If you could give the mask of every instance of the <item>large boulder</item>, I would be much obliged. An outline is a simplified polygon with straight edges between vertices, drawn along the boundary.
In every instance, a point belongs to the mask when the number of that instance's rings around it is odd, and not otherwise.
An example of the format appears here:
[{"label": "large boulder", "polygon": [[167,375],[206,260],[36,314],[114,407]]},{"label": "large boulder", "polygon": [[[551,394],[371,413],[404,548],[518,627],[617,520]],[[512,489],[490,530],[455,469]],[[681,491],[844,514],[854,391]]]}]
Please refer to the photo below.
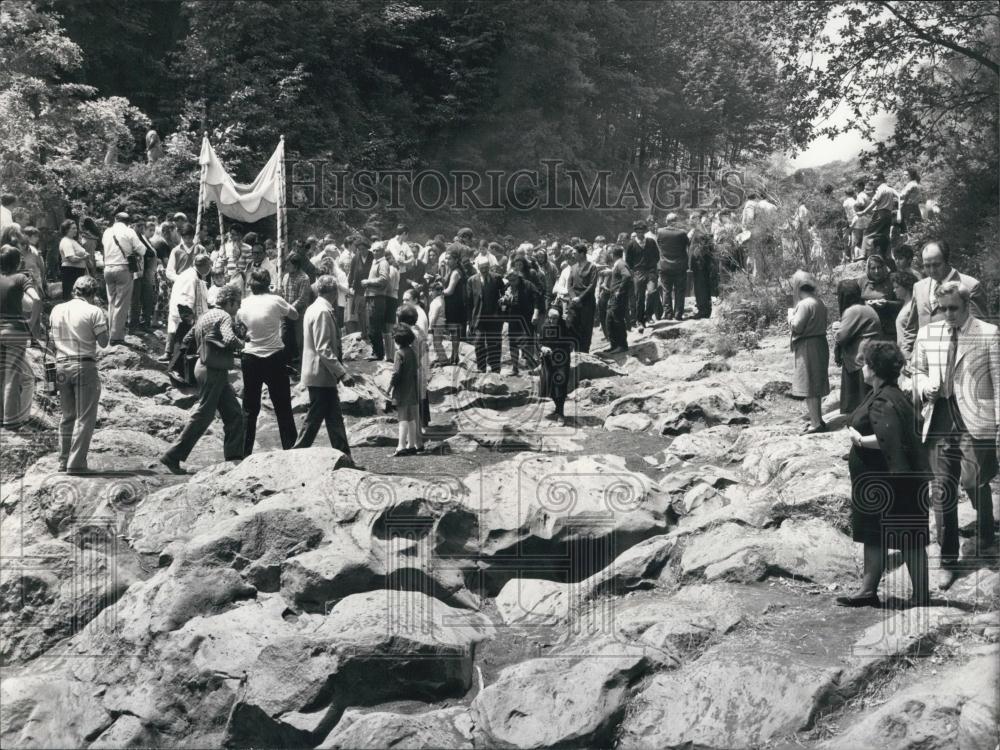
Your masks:
[{"label": "large boulder", "polygon": [[582,610],[601,597],[618,596],[631,592],[650,589],[672,583],[668,563],[677,542],[673,537],[662,535],[645,540],[626,550],[612,561],[606,568],[579,582],[563,583],[543,579],[517,578],[509,580],[496,597],[495,604],[503,622],[508,625],[552,625],[590,616]]},{"label": "large boulder", "polygon": [[856,574],[856,546],[849,537],[820,519],[786,521],[777,529],[760,529],[729,522],[696,535],[686,543],[681,561],[681,574],[712,580],[721,579],[744,582],[759,580],[771,575],[786,576],[807,581],[827,584],[852,580]]},{"label": "large boulder", "polygon": [[128,533],[130,544],[142,554],[160,554],[173,542],[183,542],[271,496],[284,492],[313,497],[320,501],[333,499],[336,491],[333,474],[346,464],[346,456],[335,449],[316,447],[302,450],[254,453],[237,465],[226,463],[213,465],[195,474],[184,484],[154,493],[145,498],[130,521]]},{"label": "large boulder", "polygon": [[738,643],[723,642],[678,671],[656,674],[636,698],[636,710],[625,717],[620,730],[618,747],[640,750],[694,747],[716,749],[762,746],[808,727],[817,709],[836,686],[840,670],[767,649],[748,648],[742,641]]},{"label": "large boulder", "polygon": [[170,380],[166,373],[160,370],[110,370],[103,373],[102,384],[108,388],[122,390],[142,398],[149,398],[166,392],[171,386]]},{"label": "large boulder", "polygon": [[352,709],[346,711],[333,730],[317,748],[321,750],[378,750],[389,747],[399,750],[422,750],[426,748],[447,748],[455,750],[472,750],[474,724],[468,708],[456,706],[414,714],[405,714],[380,711],[365,713]]},{"label": "large boulder", "polygon": [[479,692],[472,704],[480,741],[477,746],[535,749],[558,747],[610,747],[615,723],[623,710],[630,688],[656,668],[675,663],[671,654],[647,648],[630,647],[598,637],[591,643],[575,643],[553,650],[547,657],[532,660],[504,669],[495,682]]},{"label": "large boulder", "polygon": [[0,573],[0,629],[5,634],[0,645],[0,659],[8,666],[25,662],[38,656],[64,638],[77,632],[114,603],[136,578],[125,566],[118,567],[114,536],[88,534],[76,544],[55,540],[25,545],[18,556],[7,558]]},{"label": "large boulder", "polygon": [[647,476],[626,470],[624,458],[609,455],[587,456],[543,456],[521,454],[514,458],[488,467],[465,478],[470,493],[459,500],[474,521],[444,518],[448,533],[438,546],[438,554],[474,556],[488,591],[496,592],[516,573],[524,576],[525,564],[517,558],[526,555],[542,559],[532,563],[535,577],[563,580],[581,580],[611,563],[616,551],[666,531],[668,498]]},{"label": "large boulder", "polygon": [[646,390],[620,398],[610,405],[610,414],[614,415],[638,412],[668,420],[685,419],[692,423],[698,422],[709,426],[721,424],[746,424],[749,420],[748,413],[754,409],[754,400],[745,393],[717,379],[705,379],[690,383],[670,384]]},{"label": "large boulder", "polygon": [[970,750],[989,750],[1000,744],[1000,709],[996,698],[1000,689],[1000,652],[994,650],[988,654],[976,657],[967,662],[951,665],[896,693],[876,709],[853,721],[848,729],[820,746],[826,750],[854,750],[858,748],[883,748],[887,750],[902,750],[912,748],[962,748]]}]

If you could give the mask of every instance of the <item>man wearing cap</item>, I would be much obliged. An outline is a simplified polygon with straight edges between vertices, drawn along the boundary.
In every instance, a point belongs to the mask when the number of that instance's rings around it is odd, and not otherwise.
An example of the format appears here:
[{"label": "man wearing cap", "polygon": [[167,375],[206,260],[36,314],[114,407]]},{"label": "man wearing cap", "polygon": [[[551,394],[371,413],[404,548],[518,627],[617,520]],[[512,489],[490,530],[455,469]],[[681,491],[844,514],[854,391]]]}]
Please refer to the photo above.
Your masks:
[{"label": "man wearing cap", "polygon": [[500,301],[502,293],[501,282],[491,271],[489,260],[480,256],[477,260],[477,274],[471,277],[467,283],[467,295],[471,314],[470,325],[476,357],[477,367],[480,372],[492,371],[499,374],[501,367],[501,337],[503,322],[500,312]]},{"label": "man wearing cap", "polygon": [[56,353],[55,363],[57,367],[59,395],[61,407],[59,469],[70,473],[85,472],[87,468],[87,457],[97,418],[101,387],[96,361],[97,347],[107,345],[109,341],[107,318],[103,310],[95,304],[98,282],[90,276],[81,276],[74,283],[72,300],[55,305],[50,315],[50,337]]},{"label": "man wearing cap", "polygon": [[368,358],[369,362],[386,358],[386,354],[384,342],[384,331],[386,324],[386,294],[389,283],[389,265],[385,258],[385,243],[380,241],[374,243],[371,248],[372,260],[367,278],[361,281],[367,311],[369,340],[371,344],[373,354]]},{"label": "man wearing cap", "polygon": [[108,299],[108,312],[111,344],[123,344],[125,335],[133,284],[133,272],[129,269],[129,257],[140,259],[144,255],[145,247],[128,223],[130,218],[128,213],[122,212],[116,214],[114,223],[103,232],[102,241],[104,260],[104,275]]},{"label": "man wearing cap", "polygon": [[593,334],[596,300],[595,294],[598,277],[598,268],[587,259],[587,245],[581,242],[575,246],[576,258],[569,277],[569,292],[570,298],[566,318],[566,322],[577,345],[578,351],[589,353]]},{"label": "man wearing cap", "polygon": [[666,225],[658,230],[655,242],[658,246],[658,257],[659,285],[664,316],[668,319],[683,320],[689,261],[689,251],[690,239],[687,231],[678,225],[678,214],[670,213],[666,218]]}]

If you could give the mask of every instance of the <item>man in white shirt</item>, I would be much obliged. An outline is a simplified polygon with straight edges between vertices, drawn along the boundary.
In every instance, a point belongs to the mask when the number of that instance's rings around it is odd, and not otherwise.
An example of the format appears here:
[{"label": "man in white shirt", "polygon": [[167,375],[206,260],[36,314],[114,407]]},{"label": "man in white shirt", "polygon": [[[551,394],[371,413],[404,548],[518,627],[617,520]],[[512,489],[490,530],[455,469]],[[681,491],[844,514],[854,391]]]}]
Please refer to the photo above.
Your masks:
[{"label": "man in white shirt", "polygon": [[142,258],[145,252],[145,246],[128,223],[130,217],[126,212],[116,214],[114,223],[103,233],[102,242],[104,258],[104,272],[108,301],[108,311],[111,345],[123,344],[131,301],[134,274],[129,267],[128,257]]},{"label": "man in white shirt", "polygon": [[404,252],[408,256],[410,252],[407,244],[409,235],[409,230],[407,226],[403,224],[399,224],[396,229],[396,235],[389,240],[386,245],[386,252],[390,255],[398,262],[402,260]]},{"label": "man in white shirt", "polygon": [[249,283],[250,295],[243,298],[236,319],[246,328],[246,343],[243,350],[242,367],[243,383],[243,409],[245,420],[245,455],[251,455],[254,445],[257,419],[260,411],[262,387],[267,385],[279,431],[282,448],[287,451],[295,444],[297,433],[292,413],[288,368],[289,363],[282,336],[283,323],[285,319],[293,321],[299,318],[299,312],[282,297],[269,292],[269,277],[265,271],[251,272]]},{"label": "man in white shirt", "polygon": [[61,410],[59,469],[71,473],[87,472],[87,457],[97,418],[101,387],[96,361],[97,346],[106,346],[109,341],[107,319],[102,309],[94,304],[98,287],[97,281],[88,275],[76,279],[73,288],[73,299],[55,306],[50,315],[50,338],[56,351],[56,363]]},{"label": "man in white shirt", "polygon": [[212,268],[210,257],[206,254],[200,254],[195,257],[194,264],[178,276],[171,291],[169,302],[167,330],[167,348],[160,361],[170,362],[177,342],[177,331],[181,321],[181,306],[191,309],[195,321],[208,309],[208,292],[206,283]]},{"label": "man in white shirt", "polygon": [[847,233],[847,249],[845,253],[845,259],[850,260],[859,257],[860,253],[860,246],[855,244],[854,239],[854,224],[856,220],[855,197],[854,191],[850,188],[846,188],[842,204],[848,228]]}]

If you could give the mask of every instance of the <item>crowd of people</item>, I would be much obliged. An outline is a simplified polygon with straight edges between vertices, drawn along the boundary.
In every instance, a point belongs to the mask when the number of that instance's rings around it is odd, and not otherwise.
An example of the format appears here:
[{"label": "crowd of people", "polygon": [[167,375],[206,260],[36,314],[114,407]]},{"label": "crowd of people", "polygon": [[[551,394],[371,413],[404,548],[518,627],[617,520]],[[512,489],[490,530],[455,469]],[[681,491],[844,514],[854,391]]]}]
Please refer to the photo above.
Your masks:
[{"label": "crowd of people", "polygon": [[[865,277],[839,281],[836,290],[839,320],[830,325],[835,362],[841,369],[839,410],[846,418],[852,448],[848,458],[852,482],[852,527],[854,540],[864,545],[864,576],[858,592],[837,599],[843,606],[878,606],[878,586],[886,566],[888,550],[899,549],[911,578],[914,605],[929,602],[928,560],[929,514],[933,510],[940,553],[939,590],[951,587],[961,570],[958,517],[959,487],[966,493],[977,513],[975,538],[964,553],[975,558],[997,555],[991,482],[997,475],[998,431],[1000,427],[1000,334],[996,326],[986,322],[987,300],[979,281],[951,266],[951,250],[946,240],[926,240],[920,251],[922,273],[914,267],[913,247],[888,241],[892,219],[878,230],[887,242],[864,243]],[[792,393],[806,400],[809,421],[803,431],[807,434],[827,431],[821,411],[821,400],[830,393],[829,370],[828,314],[815,275],[800,271],[791,279],[796,303],[788,315],[795,366]],[[882,180],[874,196],[887,194]]]},{"label": "crowd of people", "polygon": [[[500,373],[503,340],[508,343],[510,375],[538,375],[541,394],[554,402],[554,419],[563,420],[573,351],[590,353],[595,328],[601,327],[610,346],[598,355],[613,356],[627,352],[629,330],[662,319],[683,319],[688,288],[693,287],[699,317],[710,317],[719,268],[714,242],[728,219],[695,211],[668,214],[660,227],[651,216],[609,242],[605,237],[514,243],[512,238],[477,242],[471,229],[462,227],[449,242],[441,234],[424,243],[413,242],[405,224],[384,241],[377,232],[359,231],[343,239],[309,237],[280,253],[277,243],[233,224],[219,241],[180,213],[167,217],[118,213],[106,227],[91,218],[64,220],[54,258],[39,249],[37,230],[8,221],[2,232],[3,427],[15,428],[26,412],[22,391],[27,346],[40,346],[49,358],[65,414],[60,466],[70,472],[87,472],[87,450],[95,424],[100,388],[96,364],[99,347],[126,345],[126,336],[165,327],[165,347],[159,359],[176,386],[199,388],[200,402],[179,440],[162,459],[176,473],[218,411],[225,425],[225,459],[237,460],[253,452],[264,385],[271,399],[283,449],[309,446],[324,422],[332,445],[350,455],[336,387],[351,382],[339,356],[342,336],[356,332],[371,345],[369,359],[393,362],[391,397],[401,426],[396,456],[422,451],[430,413],[427,390],[431,367],[459,364],[463,341],[472,345],[476,370]],[[291,386],[296,380],[308,390],[311,405],[301,432],[292,417]],[[226,373],[238,366],[243,373],[242,399],[238,399]],[[56,280],[62,293],[45,321],[45,306],[56,302]]]},{"label": "crowd of people", "polygon": [[[720,273],[739,268],[761,278],[775,256],[776,208],[766,197],[750,195],[738,224],[730,212],[669,213],[661,226],[651,216],[609,242],[606,237],[514,243],[511,237],[478,241],[469,227],[418,244],[403,224],[386,240],[376,232],[356,232],[340,241],[312,236],[288,248],[234,225],[218,240],[179,213],[167,218],[118,213],[106,228],[91,219],[63,221],[55,259],[39,250],[37,230],[5,220],[0,251],[0,407],[7,430],[24,418],[22,374],[28,345],[41,346],[62,405],[59,468],[71,473],[85,472],[101,391],[96,362],[100,348],[126,344],[126,334],[167,327],[162,362],[177,386],[198,388],[199,400],[180,436],[160,461],[177,474],[217,414],[223,419],[225,460],[239,460],[253,452],[263,389],[267,385],[283,450],[309,447],[324,424],[331,444],[353,462],[337,389],[354,385],[341,351],[344,334],[356,333],[370,345],[369,361],[391,361],[390,399],[400,427],[395,457],[423,452],[431,417],[427,389],[433,367],[459,364],[462,342],[469,342],[477,371],[499,373],[506,339],[511,375],[538,375],[540,396],[554,401],[553,419],[563,420],[573,352],[590,352],[595,328],[601,327],[610,348],[596,354],[611,357],[627,352],[629,331],[663,319],[684,319],[686,297],[693,292],[697,317],[709,317]],[[897,193],[880,174],[859,182],[851,206],[851,255],[865,258],[865,275],[837,284],[838,321],[830,324],[816,277],[801,270],[792,279],[795,304],[788,316],[795,365],[792,393],[807,402],[806,434],[826,431],[821,402],[829,393],[830,342],[841,375],[839,408],[850,426],[854,540],[864,544],[865,574],[859,593],[838,599],[845,606],[875,605],[887,549],[901,549],[913,580],[914,602],[927,601],[928,508],[918,500],[928,493],[935,513],[944,589],[954,581],[959,561],[957,498],[961,486],[978,510],[977,552],[995,546],[990,482],[997,474],[997,428],[1000,423],[1000,341],[996,328],[983,320],[987,302],[977,280],[952,268],[949,244],[937,239],[921,246],[919,271],[908,238],[919,219],[919,176],[911,171],[911,182]],[[291,388],[296,380],[307,390],[310,404],[300,429],[293,418]],[[242,399],[232,387],[230,370],[242,370]],[[56,282],[61,282],[61,300],[46,314]],[[737,252],[719,253],[722,241]],[[809,216],[795,214],[801,228]]]}]

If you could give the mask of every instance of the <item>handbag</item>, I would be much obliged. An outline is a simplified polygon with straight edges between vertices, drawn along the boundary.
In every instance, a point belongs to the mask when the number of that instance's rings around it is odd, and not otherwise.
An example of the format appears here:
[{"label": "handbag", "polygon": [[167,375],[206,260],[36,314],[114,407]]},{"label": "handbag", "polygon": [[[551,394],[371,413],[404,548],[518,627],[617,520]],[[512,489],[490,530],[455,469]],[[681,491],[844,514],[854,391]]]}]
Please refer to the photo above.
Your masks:
[{"label": "handbag", "polygon": [[229,370],[233,363],[233,357],[226,349],[222,341],[217,339],[210,335],[200,336],[198,355],[202,363],[206,368],[213,369],[220,369]]},{"label": "handbag", "polygon": [[114,242],[125,258],[129,271],[134,274],[139,272],[139,259],[134,253],[126,254],[119,242],[117,237],[113,237]]}]

